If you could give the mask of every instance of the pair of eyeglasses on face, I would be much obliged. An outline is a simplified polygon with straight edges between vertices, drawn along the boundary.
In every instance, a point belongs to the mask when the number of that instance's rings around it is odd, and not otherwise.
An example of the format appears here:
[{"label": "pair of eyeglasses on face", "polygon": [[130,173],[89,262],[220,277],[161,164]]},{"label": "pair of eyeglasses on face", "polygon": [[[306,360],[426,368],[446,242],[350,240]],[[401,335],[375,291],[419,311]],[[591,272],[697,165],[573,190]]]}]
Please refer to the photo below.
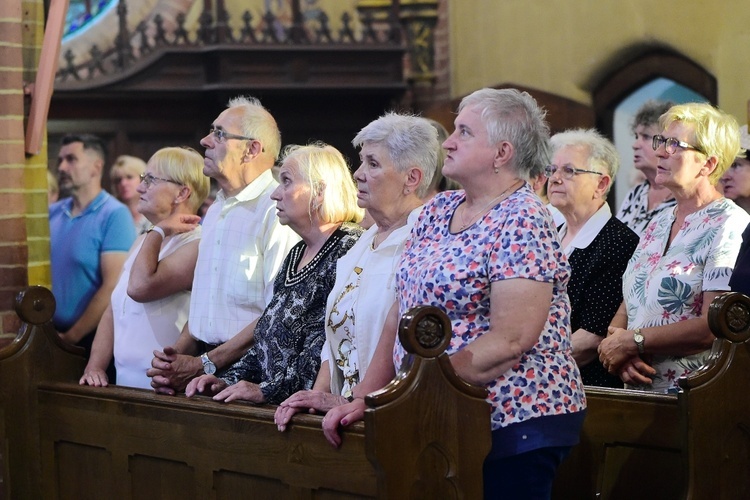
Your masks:
[{"label": "pair of eyeglasses on face", "polygon": [[211,126],[209,129],[209,134],[213,135],[214,139],[219,143],[224,143],[226,140],[231,139],[239,140],[256,141],[257,139],[250,137],[228,133],[224,129],[218,128]]},{"label": "pair of eyeglasses on face", "polygon": [[154,184],[156,181],[160,181],[167,182],[182,186],[183,184],[179,182],[169,179],[154,176],[149,173],[140,174],[140,181],[145,184],[147,188]]},{"label": "pair of eyeglasses on face", "polygon": [[575,176],[580,174],[587,173],[598,175],[605,175],[601,172],[600,172],[576,168],[569,164],[559,166],[553,164],[545,166],[545,175],[550,179],[555,173],[559,171],[561,176],[565,179],[571,180]]},{"label": "pair of eyeglasses on face", "polygon": [[667,154],[672,155],[676,152],[678,147],[684,149],[690,149],[705,154],[700,148],[696,147],[672,137],[665,137],[661,135],[655,135],[652,139],[652,147],[655,152],[664,144]]}]

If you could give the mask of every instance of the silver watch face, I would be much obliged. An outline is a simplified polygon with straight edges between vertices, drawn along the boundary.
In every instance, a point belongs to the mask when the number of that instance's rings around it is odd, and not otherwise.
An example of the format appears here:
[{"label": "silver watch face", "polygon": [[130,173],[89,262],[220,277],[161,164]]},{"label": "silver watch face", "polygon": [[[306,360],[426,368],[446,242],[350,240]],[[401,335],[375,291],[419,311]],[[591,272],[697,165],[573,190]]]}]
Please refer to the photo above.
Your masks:
[{"label": "silver watch face", "polygon": [[207,362],[203,364],[204,372],[205,374],[212,375],[216,372],[216,367],[214,363],[210,361]]}]

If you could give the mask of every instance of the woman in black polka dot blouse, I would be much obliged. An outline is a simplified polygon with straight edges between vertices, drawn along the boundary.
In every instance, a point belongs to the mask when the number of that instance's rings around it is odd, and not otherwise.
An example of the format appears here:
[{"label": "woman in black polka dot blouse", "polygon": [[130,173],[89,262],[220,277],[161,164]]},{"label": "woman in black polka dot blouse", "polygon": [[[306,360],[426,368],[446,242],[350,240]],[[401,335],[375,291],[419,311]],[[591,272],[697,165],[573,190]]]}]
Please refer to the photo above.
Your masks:
[{"label": "woman in black polka dot blouse", "polygon": [[634,232],[612,215],[606,198],[619,165],[618,155],[612,143],[593,130],[571,130],[552,136],[553,162],[547,169],[548,181],[548,196],[551,202],[565,217],[565,221],[558,229],[563,248],[569,259],[573,271],[567,288],[571,304],[571,325],[574,357],[579,365],[584,384],[609,387],[624,387],[619,377],[608,374],[598,359],[597,347],[607,333],[607,329],[622,300],[622,276],[639,240]]}]

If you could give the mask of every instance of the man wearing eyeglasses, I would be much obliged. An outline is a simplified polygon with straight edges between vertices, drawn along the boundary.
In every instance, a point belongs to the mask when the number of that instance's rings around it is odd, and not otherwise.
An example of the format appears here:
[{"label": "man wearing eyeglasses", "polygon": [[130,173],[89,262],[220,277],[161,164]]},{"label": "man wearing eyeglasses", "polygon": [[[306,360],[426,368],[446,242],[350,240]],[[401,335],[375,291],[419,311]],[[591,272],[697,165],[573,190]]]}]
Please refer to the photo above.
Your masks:
[{"label": "man wearing eyeglasses", "polygon": [[274,278],[284,259],[299,238],[291,229],[280,224],[270,195],[278,185],[270,172],[280,152],[281,137],[275,120],[257,99],[240,97],[231,100],[227,108],[216,119],[200,144],[205,147],[204,174],[216,180],[220,190],[205,216],[192,288],[189,319],[175,345],[156,352],[148,374],[157,393],[173,394],[183,390],[191,379],[204,373],[211,374],[229,366],[243,355],[251,345],[256,321],[272,297]]},{"label": "man wearing eyeglasses", "polygon": [[657,171],[657,164],[658,158],[652,147],[652,140],[654,135],[660,132],[658,121],[659,117],[675,103],[649,100],[640,107],[635,116],[632,130],[634,135],[634,141],[632,146],[634,167],[645,176],[645,180],[634,187],[629,191],[616,217],[638,234],[642,235],[651,219],[659,213],[674,206],[676,202],[670,191],[654,182]]},{"label": "man wearing eyeglasses", "polygon": [[107,305],[128,252],[135,239],[135,229],[128,208],[101,188],[102,173],[106,158],[105,148],[101,139],[92,135],[66,135],[62,140],[58,158],[58,172],[60,189],[70,192],[70,198],[65,198],[50,206],[49,216],[50,230],[50,256],[53,294],[57,300],[53,323],[62,340],[70,344],[83,346],[89,352],[96,328]]}]

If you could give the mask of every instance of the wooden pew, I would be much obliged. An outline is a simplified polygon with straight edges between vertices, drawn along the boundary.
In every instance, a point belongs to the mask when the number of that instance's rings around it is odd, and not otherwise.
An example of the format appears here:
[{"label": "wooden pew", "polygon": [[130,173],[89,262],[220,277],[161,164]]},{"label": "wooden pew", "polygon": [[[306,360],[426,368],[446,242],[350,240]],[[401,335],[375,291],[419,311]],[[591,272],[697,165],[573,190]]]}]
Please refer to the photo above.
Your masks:
[{"label": "wooden pew", "polygon": [[320,416],[296,415],[286,433],[278,432],[273,421],[275,406],[215,402],[206,397],[187,398],[157,395],[150,391],[120,387],[94,388],[77,385],[85,364],[81,351],[61,344],[50,325],[55,300],[47,289],[33,286],[18,296],[16,309],[24,324],[16,340],[0,353],[0,452],[4,456],[0,499],[175,498],[263,498],[324,499],[363,498],[482,498],[482,463],[490,448],[489,406],[485,401],[485,389],[467,384],[456,376],[444,351],[449,341],[450,324],[435,308],[418,308],[402,319],[399,335],[407,349],[414,353],[413,362],[389,386],[367,397],[366,420],[344,431],[342,448],[334,449],[323,439]]},{"label": "wooden pew", "polygon": [[711,305],[708,319],[712,332],[717,336],[708,364],[689,376],[679,380],[680,391],[677,395],[647,394],[637,391],[586,387],[588,412],[579,444],[559,469],[553,497],[563,499],[726,499],[750,499],[750,341],[750,298],[734,292],[720,295]]}]

